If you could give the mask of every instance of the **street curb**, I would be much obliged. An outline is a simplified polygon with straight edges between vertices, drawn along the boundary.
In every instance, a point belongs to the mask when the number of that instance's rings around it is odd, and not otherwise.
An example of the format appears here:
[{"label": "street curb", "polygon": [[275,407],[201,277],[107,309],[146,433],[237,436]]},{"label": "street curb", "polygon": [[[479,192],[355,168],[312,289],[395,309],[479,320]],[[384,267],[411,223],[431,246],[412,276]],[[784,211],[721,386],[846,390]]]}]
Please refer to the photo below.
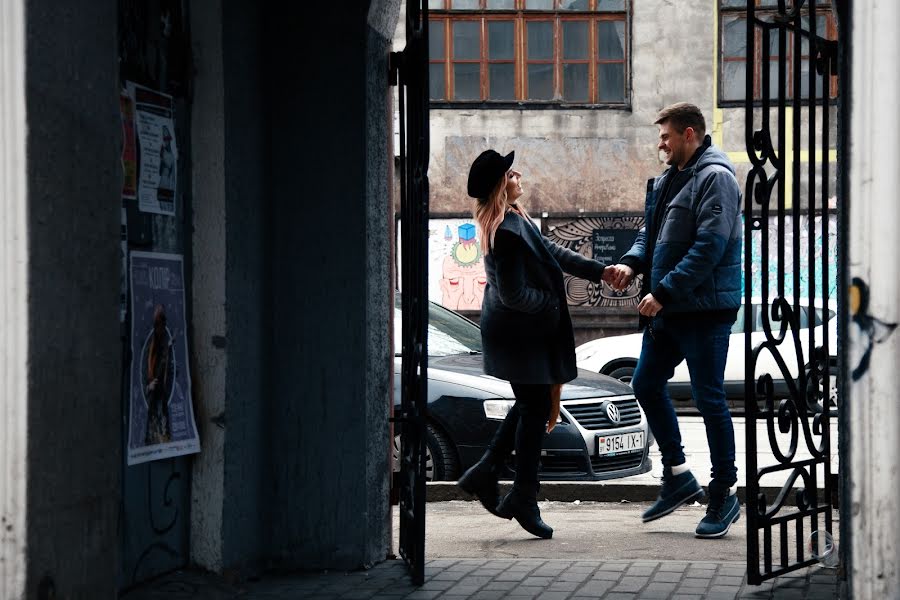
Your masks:
[{"label": "street curb", "polygon": [[[563,502],[584,501],[607,502],[653,502],[659,493],[659,485],[597,482],[541,482],[538,499]],[[426,502],[457,501],[471,501],[477,499],[459,488],[455,482],[427,482],[426,487]],[[766,487],[759,489],[770,501],[776,497],[781,488]],[[742,486],[736,491],[741,504],[746,504],[746,488]],[[511,486],[511,482],[500,482],[500,494],[506,494]]]}]

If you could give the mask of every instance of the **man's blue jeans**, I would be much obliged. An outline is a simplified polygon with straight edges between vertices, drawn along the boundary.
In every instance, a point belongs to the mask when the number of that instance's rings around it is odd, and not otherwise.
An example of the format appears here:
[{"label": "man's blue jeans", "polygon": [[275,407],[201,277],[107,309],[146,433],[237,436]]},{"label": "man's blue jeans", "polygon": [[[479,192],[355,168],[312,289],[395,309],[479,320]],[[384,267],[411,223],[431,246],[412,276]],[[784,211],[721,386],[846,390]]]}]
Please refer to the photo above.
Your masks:
[{"label": "man's blue jeans", "polygon": [[654,318],[644,333],[641,355],[632,380],[634,392],[645,413],[652,432],[660,448],[664,467],[682,464],[685,460],[677,418],[666,385],[680,361],[686,360],[690,375],[693,399],[704,420],[712,465],[712,479],[726,488],[737,483],[734,430],[724,391],[724,373],[732,324],[722,323],[705,323],[697,319],[686,320]]}]

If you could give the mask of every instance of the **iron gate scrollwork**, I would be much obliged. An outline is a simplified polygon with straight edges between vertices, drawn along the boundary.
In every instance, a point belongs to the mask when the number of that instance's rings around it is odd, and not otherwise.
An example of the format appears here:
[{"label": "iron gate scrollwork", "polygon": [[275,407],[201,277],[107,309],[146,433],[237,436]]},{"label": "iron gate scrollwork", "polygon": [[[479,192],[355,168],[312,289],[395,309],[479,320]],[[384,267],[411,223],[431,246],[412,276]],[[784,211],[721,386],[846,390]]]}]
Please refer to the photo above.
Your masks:
[{"label": "iron gate scrollwork", "polygon": [[399,552],[409,566],[413,583],[420,586],[424,580],[425,513],[425,430],[427,378],[427,253],[429,201],[428,196],[429,125],[428,30],[427,0],[408,0],[406,15],[406,46],[403,51],[391,54],[391,84],[397,86],[399,105],[399,120],[401,220],[402,357],[401,378],[401,413],[393,419],[400,431],[399,511],[400,515]]},{"label": "iron gate scrollwork", "polygon": [[[836,342],[829,337],[829,320],[838,318],[830,297],[829,198],[834,189],[829,161],[832,89],[836,89],[837,42],[818,35],[828,14],[817,0],[778,1],[776,7],[761,14],[750,0],[747,7],[746,144],[751,166],[745,189],[744,273],[745,299],[745,381],[747,449],[748,581],[752,584],[813,564],[835,548],[825,544],[831,537],[835,478],[832,472],[832,418],[836,416],[832,364]],[[759,452],[769,448],[775,464],[761,464]],[[755,94],[754,71],[761,81],[761,94]],[[760,309],[750,309],[757,293]],[[777,485],[763,488],[767,479]],[[754,335],[764,338],[755,344]],[[758,428],[765,433],[757,439]]]}]

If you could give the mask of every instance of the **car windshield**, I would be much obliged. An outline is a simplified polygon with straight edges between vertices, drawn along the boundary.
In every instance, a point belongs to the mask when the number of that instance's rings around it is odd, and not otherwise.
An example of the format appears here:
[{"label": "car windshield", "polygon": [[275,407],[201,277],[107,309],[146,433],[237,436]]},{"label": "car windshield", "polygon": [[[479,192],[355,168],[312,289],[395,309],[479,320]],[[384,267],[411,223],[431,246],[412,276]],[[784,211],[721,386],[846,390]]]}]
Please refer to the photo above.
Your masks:
[{"label": "car windshield", "polygon": [[[466,354],[480,354],[482,350],[480,330],[473,323],[453,312],[433,303],[429,302],[427,338],[428,355],[439,357]],[[398,357],[402,351],[402,314],[400,308],[400,299],[398,294],[395,308],[394,321],[394,341],[395,353]]]}]

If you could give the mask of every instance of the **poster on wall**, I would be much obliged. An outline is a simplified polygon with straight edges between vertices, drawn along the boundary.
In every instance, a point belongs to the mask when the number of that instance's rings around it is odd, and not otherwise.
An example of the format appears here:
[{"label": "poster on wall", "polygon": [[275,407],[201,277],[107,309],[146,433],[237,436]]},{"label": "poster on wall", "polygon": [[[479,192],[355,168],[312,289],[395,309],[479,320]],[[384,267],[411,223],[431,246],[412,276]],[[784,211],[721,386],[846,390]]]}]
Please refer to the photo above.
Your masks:
[{"label": "poster on wall", "polygon": [[120,110],[123,133],[123,143],[121,159],[123,172],[123,181],[122,198],[127,199],[135,199],[137,192],[137,153],[134,123],[134,106],[133,89],[128,87],[120,92]]},{"label": "poster on wall", "polygon": [[141,211],[159,214],[175,215],[175,207],[178,151],[175,138],[174,117],[174,104],[171,96],[131,83],[128,88],[134,100],[135,126],[139,148],[138,206]]},{"label": "poster on wall", "polygon": [[127,217],[127,212],[125,208],[121,206],[120,245],[120,323],[124,323],[127,315],[128,289],[128,240]]},{"label": "poster on wall", "polygon": [[131,299],[131,325],[130,410],[127,463],[131,465],[199,452],[200,446],[192,405],[190,373],[188,369],[183,264],[182,256],[162,253],[132,252],[130,273]]}]

